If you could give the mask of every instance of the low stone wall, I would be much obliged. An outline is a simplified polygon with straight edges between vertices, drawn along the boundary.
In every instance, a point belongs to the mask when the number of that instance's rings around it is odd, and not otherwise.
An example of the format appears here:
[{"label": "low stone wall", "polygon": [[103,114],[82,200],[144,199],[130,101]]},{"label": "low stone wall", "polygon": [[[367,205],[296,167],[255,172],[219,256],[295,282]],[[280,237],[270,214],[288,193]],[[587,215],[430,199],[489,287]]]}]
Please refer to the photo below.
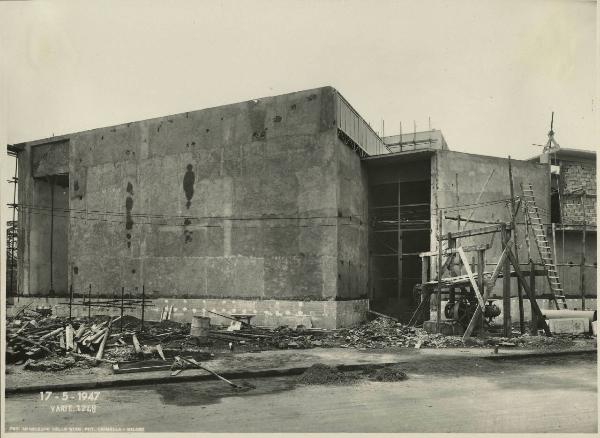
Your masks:
[{"label": "low stone wall", "polygon": [[[257,300],[211,299],[187,299],[157,298],[152,300],[152,306],[147,307],[145,311],[145,320],[152,321],[158,321],[165,307],[172,307],[171,320],[179,322],[191,322],[193,316],[205,316],[211,318],[211,324],[229,324],[229,320],[210,313],[211,311],[227,315],[234,314],[256,314],[252,321],[255,325],[275,327],[282,325],[293,327],[300,325],[307,327],[332,329],[352,326],[366,320],[369,304],[368,300],[332,301]],[[38,306],[52,307],[54,316],[69,316],[69,305],[65,304],[68,300],[64,298],[21,297],[14,300],[14,305],[9,307],[7,312],[9,316],[23,307],[33,301],[31,308]],[[120,309],[111,309],[92,307],[92,315],[120,315]],[[73,316],[87,316],[88,310],[87,306],[75,305],[71,307]],[[132,309],[125,309],[124,314],[141,318],[141,308]]]}]

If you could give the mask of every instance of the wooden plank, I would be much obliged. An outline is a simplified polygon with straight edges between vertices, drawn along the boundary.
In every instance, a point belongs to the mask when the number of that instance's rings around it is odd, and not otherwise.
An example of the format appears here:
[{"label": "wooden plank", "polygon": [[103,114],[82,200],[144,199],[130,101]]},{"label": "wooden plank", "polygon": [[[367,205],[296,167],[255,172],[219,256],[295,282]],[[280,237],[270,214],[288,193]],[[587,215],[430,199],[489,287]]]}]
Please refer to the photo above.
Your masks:
[{"label": "wooden plank", "polygon": [[393,321],[398,322],[398,319],[391,316],[380,313],[370,309],[369,308],[368,312],[377,316],[393,320]]},{"label": "wooden plank", "polygon": [[450,233],[444,236],[442,236],[442,240],[447,240],[450,238],[458,238],[469,237],[484,234],[488,234],[501,231],[502,225],[505,225],[507,229],[511,229],[510,224],[509,224],[500,224],[496,225],[467,230],[465,230],[460,232]]},{"label": "wooden plank", "polygon": [[156,344],[156,349],[159,355],[162,359],[162,360],[166,361],[166,357],[165,357],[164,353],[160,344],[158,344],[157,346]]},{"label": "wooden plank", "polygon": [[498,261],[490,278],[487,282],[487,289],[493,289],[495,285],[497,279],[500,274],[500,271],[503,265],[504,261],[507,257],[507,250],[511,247],[513,243],[512,239],[507,242],[505,247]]},{"label": "wooden plank", "polygon": [[135,334],[132,336],[132,340],[136,354],[138,354],[138,355],[142,354],[142,350],[139,342],[136,335]]},{"label": "wooden plank", "polygon": [[[530,293],[531,299],[536,300],[536,279],[534,263],[531,259],[530,264],[531,266],[529,274],[530,286]],[[532,318],[530,332],[531,335],[537,335],[537,328],[539,323],[538,318],[536,313],[532,311]]]},{"label": "wooden plank", "polygon": [[74,332],[73,328],[70,324],[68,325],[67,325],[65,329],[66,341],[66,349],[69,350],[74,350]]},{"label": "wooden plank", "polygon": [[[473,316],[466,329],[463,335],[463,341],[470,337],[472,333],[480,318],[483,317],[483,311],[482,307],[478,304]],[[489,289],[485,289],[484,292],[483,299],[486,300],[489,294]]]},{"label": "wooden plank", "polygon": [[472,286],[474,290],[480,306],[480,307],[484,309],[485,303],[481,294],[478,286],[476,282],[468,261],[464,252],[463,252],[461,247],[459,247],[458,250],[459,255],[467,272],[467,275]]},{"label": "wooden plank", "polygon": [[[493,225],[498,223],[496,222],[488,221],[472,219],[468,222],[476,224],[480,224]],[[461,221],[467,222],[467,219],[465,218],[454,216],[450,216],[446,215],[443,217],[447,220],[459,221],[459,225]]]},{"label": "wooden plank", "polygon": [[[437,215],[438,223],[437,231],[438,259],[438,287],[436,295],[436,305],[437,309],[436,316],[436,332],[439,333],[440,331],[441,317],[441,289],[443,272],[442,257],[442,238],[443,240],[442,231],[442,211],[438,209],[438,217]],[[451,260],[452,256],[448,259],[448,263]]]},{"label": "wooden plank", "polygon": [[[159,371],[170,370],[172,365],[171,364],[157,365],[149,366],[145,366],[134,368],[120,368],[116,362],[113,368],[113,372],[116,374],[131,373],[144,372]],[[180,372],[183,370],[179,370]]]},{"label": "wooden plank", "polygon": [[[474,245],[466,246],[462,247],[464,252],[472,252],[477,251],[486,250],[490,248],[490,244],[485,244],[481,245]],[[417,253],[421,257],[434,256],[438,256],[438,251],[430,251],[426,252]],[[444,255],[448,255],[458,253],[458,248],[448,248],[442,252]]]}]

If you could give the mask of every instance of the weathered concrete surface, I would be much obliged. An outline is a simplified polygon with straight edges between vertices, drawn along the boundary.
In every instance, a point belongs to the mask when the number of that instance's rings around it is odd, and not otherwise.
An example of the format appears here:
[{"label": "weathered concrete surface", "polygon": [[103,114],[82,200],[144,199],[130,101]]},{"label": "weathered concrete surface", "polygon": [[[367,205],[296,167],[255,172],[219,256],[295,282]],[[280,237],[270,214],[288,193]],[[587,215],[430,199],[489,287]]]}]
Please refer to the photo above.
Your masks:
[{"label": "weathered concrete surface", "polygon": [[[335,265],[337,254],[336,158],[330,132],[333,126],[332,112],[325,103],[333,97],[324,88],[82,133],[71,137],[73,182],[86,178],[86,194],[70,199],[74,208],[120,212],[116,222],[76,221],[72,227],[70,264],[79,271],[71,279],[76,289],[90,283],[105,291],[145,284],[147,289],[165,297],[227,297],[309,299],[334,298],[336,293]],[[97,270],[99,262],[105,269]]]},{"label": "weathered concrete surface", "polygon": [[[211,311],[226,315],[239,313],[256,315],[252,320],[252,324],[273,327],[287,325],[293,328],[301,324],[307,327],[332,329],[356,325],[366,319],[369,306],[368,299],[338,301],[324,300],[312,301],[278,300],[221,299],[167,298],[149,296],[153,303],[146,308],[144,318],[149,321],[159,321],[164,309],[171,309],[171,321],[191,323],[193,316],[205,316],[211,318],[211,324],[230,324],[231,320],[209,313]],[[55,316],[69,316],[68,298],[32,297],[20,297],[15,306],[7,308],[7,314],[11,315],[17,312],[24,306],[31,304],[31,308],[38,306],[51,307]],[[96,315],[105,315],[120,316],[120,309],[93,308],[92,313]],[[88,307],[74,304],[71,314],[75,317],[88,315]],[[125,309],[123,314],[141,318],[141,307],[133,309]],[[136,296],[138,292],[131,293],[128,289],[124,297]],[[91,299],[98,300],[97,293],[93,290]],[[74,303],[81,303],[83,299],[77,298]]]},{"label": "weathered concrete surface", "polygon": [[[142,289],[164,298],[227,298],[309,300],[357,299],[367,295],[366,175],[356,154],[338,139],[334,111],[335,90],[328,87],[72,134],[51,143],[40,141],[26,144],[23,159],[34,153],[35,172],[62,172],[66,145],[68,149],[69,196],[67,205],[71,208],[68,242],[67,282],[81,293],[90,286],[102,296],[113,296],[121,287]],[[30,295],[46,294],[46,278],[31,282],[29,271],[44,270],[44,258],[34,253],[36,237],[27,235],[41,229],[28,210],[24,215],[23,266],[27,276],[20,283],[20,293]],[[27,159],[20,161],[23,172],[22,198],[37,206],[41,201],[34,196]]]},{"label": "weathered concrete surface", "polygon": [[584,318],[567,318],[563,319],[552,319],[548,320],[548,325],[553,334],[571,334],[576,335],[580,334],[589,333],[591,328],[589,320]]},{"label": "weathered concrete surface", "polygon": [[368,197],[368,176],[366,167],[357,154],[340,140],[336,138],[335,147],[338,160],[337,196],[338,204],[338,265],[337,296],[342,299],[358,299],[368,297]]},{"label": "weathered concrete surface", "polygon": [[[469,154],[451,151],[436,151],[435,157],[432,161],[432,225],[437,223],[437,208],[452,208],[444,213],[449,216],[468,218],[473,210],[468,207],[457,210],[455,206],[474,204],[490,175],[492,175],[479,201],[483,203],[510,198],[510,191],[507,159],[502,158]],[[550,176],[548,166],[523,161],[511,160],[512,167],[514,192],[516,196],[522,195],[521,184],[525,187],[531,182],[536,198],[536,203],[540,210],[540,216],[545,223],[549,222],[550,200]],[[485,253],[488,270],[492,271],[502,251],[499,233],[493,240],[491,234],[459,239],[462,246],[486,244],[492,242],[492,247]],[[510,214],[506,203],[498,203],[474,209],[472,219],[493,222],[510,222]],[[525,239],[525,225],[517,225],[517,231],[520,244],[519,251],[520,262],[525,263],[529,259]],[[458,221],[444,219],[442,225],[442,234],[458,231]],[[548,283],[540,277],[536,285],[538,294],[549,293]],[[502,297],[502,281],[498,281],[490,295],[497,297]],[[517,296],[517,278],[512,278],[511,291],[513,296]],[[437,248],[437,233],[431,233],[431,248]],[[532,254],[534,260],[539,260],[539,255],[533,241]],[[466,229],[482,227],[486,224],[469,223]],[[518,222],[524,222],[521,208],[518,215]],[[462,221],[460,229],[464,230],[466,224]],[[437,271],[434,265],[431,272]],[[456,186],[458,178],[458,190]],[[468,254],[469,258],[474,254]]]}]

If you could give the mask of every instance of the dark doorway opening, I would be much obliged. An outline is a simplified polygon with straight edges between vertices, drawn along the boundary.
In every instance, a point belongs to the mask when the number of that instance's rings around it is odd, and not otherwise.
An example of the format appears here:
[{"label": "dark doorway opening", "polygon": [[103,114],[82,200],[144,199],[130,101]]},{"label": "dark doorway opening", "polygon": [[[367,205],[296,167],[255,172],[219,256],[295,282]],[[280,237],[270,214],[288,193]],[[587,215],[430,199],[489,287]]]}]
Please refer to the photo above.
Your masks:
[{"label": "dark doorway opening", "polygon": [[417,300],[414,293],[414,286],[421,282],[421,259],[418,253],[430,250],[430,179],[416,181],[402,181],[371,186],[370,197],[370,211],[371,237],[370,241],[371,269],[371,306],[374,310],[397,317],[402,321],[408,321],[417,305]]}]

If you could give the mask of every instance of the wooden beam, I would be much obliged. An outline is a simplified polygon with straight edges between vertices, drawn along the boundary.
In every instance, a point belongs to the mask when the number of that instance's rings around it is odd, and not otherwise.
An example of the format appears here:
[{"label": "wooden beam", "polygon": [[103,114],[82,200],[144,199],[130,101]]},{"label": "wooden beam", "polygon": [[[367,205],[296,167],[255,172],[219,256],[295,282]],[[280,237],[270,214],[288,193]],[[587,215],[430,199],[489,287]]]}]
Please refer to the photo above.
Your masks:
[{"label": "wooden beam", "polygon": [[[511,293],[510,260],[506,258],[503,265],[503,333],[504,337],[510,337],[512,334],[511,303]],[[502,227],[501,233],[502,237],[502,245],[506,246],[505,242],[508,240],[508,232],[505,227]],[[509,254],[507,251],[507,257]]]},{"label": "wooden beam", "polygon": [[[517,231],[516,224],[515,226],[517,210],[515,201],[512,168],[512,165],[510,156],[508,156],[509,185],[511,200],[510,204],[511,220],[511,225],[513,229],[513,234],[515,242],[518,242]],[[522,288],[519,282],[517,284],[517,290],[519,310],[519,321],[520,333],[524,334],[525,330],[524,315],[524,311],[522,293]],[[518,248],[516,246],[515,257],[518,264]]]},{"label": "wooden beam", "polygon": [[462,261],[468,276],[470,282],[475,292],[475,294],[479,302],[480,307],[484,309],[485,303],[482,297],[478,286],[476,282],[468,261],[465,254],[459,246],[458,251],[459,255]]},{"label": "wooden beam", "polygon": [[[534,262],[530,261],[531,266],[529,274],[530,286],[530,293],[531,299],[536,300],[536,279],[534,266]],[[537,330],[539,322],[538,318],[536,313],[532,311],[532,318],[530,332],[531,335],[537,335]]]},{"label": "wooden beam", "polygon": [[495,233],[500,231],[503,224],[508,231],[512,228],[510,224],[501,223],[497,225],[492,225],[485,227],[461,231],[462,232],[449,233],[443,237],[442,235],[442,240],[447,240],[450,238],[459,238],[468,237],[485,234]]},{"label": "wooden beam", "polygon": [[[462,247],[463,252],[472,252],[477,251],[486,250],[490,248],[490,244],[485,244],[481,245],[473,245]],[[428,251],[426,252],[417,253],[420,257],[437,256],[439,251]],[[458,248],[449,248],[443,251],[443,255],[448,255],[458,253]]]},{"label": "wooden beam", "polygon": [[[476,220],[472,219],[468,222],[476,224],[485,224],[494,225],[498,223],[498,222],[487,221],[483,220]],[[459,221],[459,225],[461,221],[467,222],[467,219],[459,216],[447,216],[443,217],[447,220]]]},{"label": "wooden beam", "polygon": [[553,336],[549,328],[545,318],[542,313],[535,299],[532,298],[531,290],[525,280],[519,266],[516,262],[515,257],[510,249],[507,254],[511,264],[517,273],[518,277],[521,282],[522,286],[530,301],[532,312],[535,312],[539,320],[542,324],[544,330],[547,336]]},{"label": "wooden beam", "polygon": [[512,239],[507,242],[492,274],[490,278],[487,283],[487,289],[493,289],[495,285],[497,279],[499,275],[505,259],[507,258],[507,250],[511,247],[513,243]]},{"label": "wooden beam", "polygon": [[[436,295],[436,305],[437,309],[436,320],[436,332],[439,333],[440,332],[441,318],[441,296],[442,274],[442,238],[443,240],[442,231],[442,211],[438,209],[438,217],[437,215],[438,223],[437,237],[438,253],[438,287]],[[452,258],[452,255],[448,260],[449,262]]]}]

